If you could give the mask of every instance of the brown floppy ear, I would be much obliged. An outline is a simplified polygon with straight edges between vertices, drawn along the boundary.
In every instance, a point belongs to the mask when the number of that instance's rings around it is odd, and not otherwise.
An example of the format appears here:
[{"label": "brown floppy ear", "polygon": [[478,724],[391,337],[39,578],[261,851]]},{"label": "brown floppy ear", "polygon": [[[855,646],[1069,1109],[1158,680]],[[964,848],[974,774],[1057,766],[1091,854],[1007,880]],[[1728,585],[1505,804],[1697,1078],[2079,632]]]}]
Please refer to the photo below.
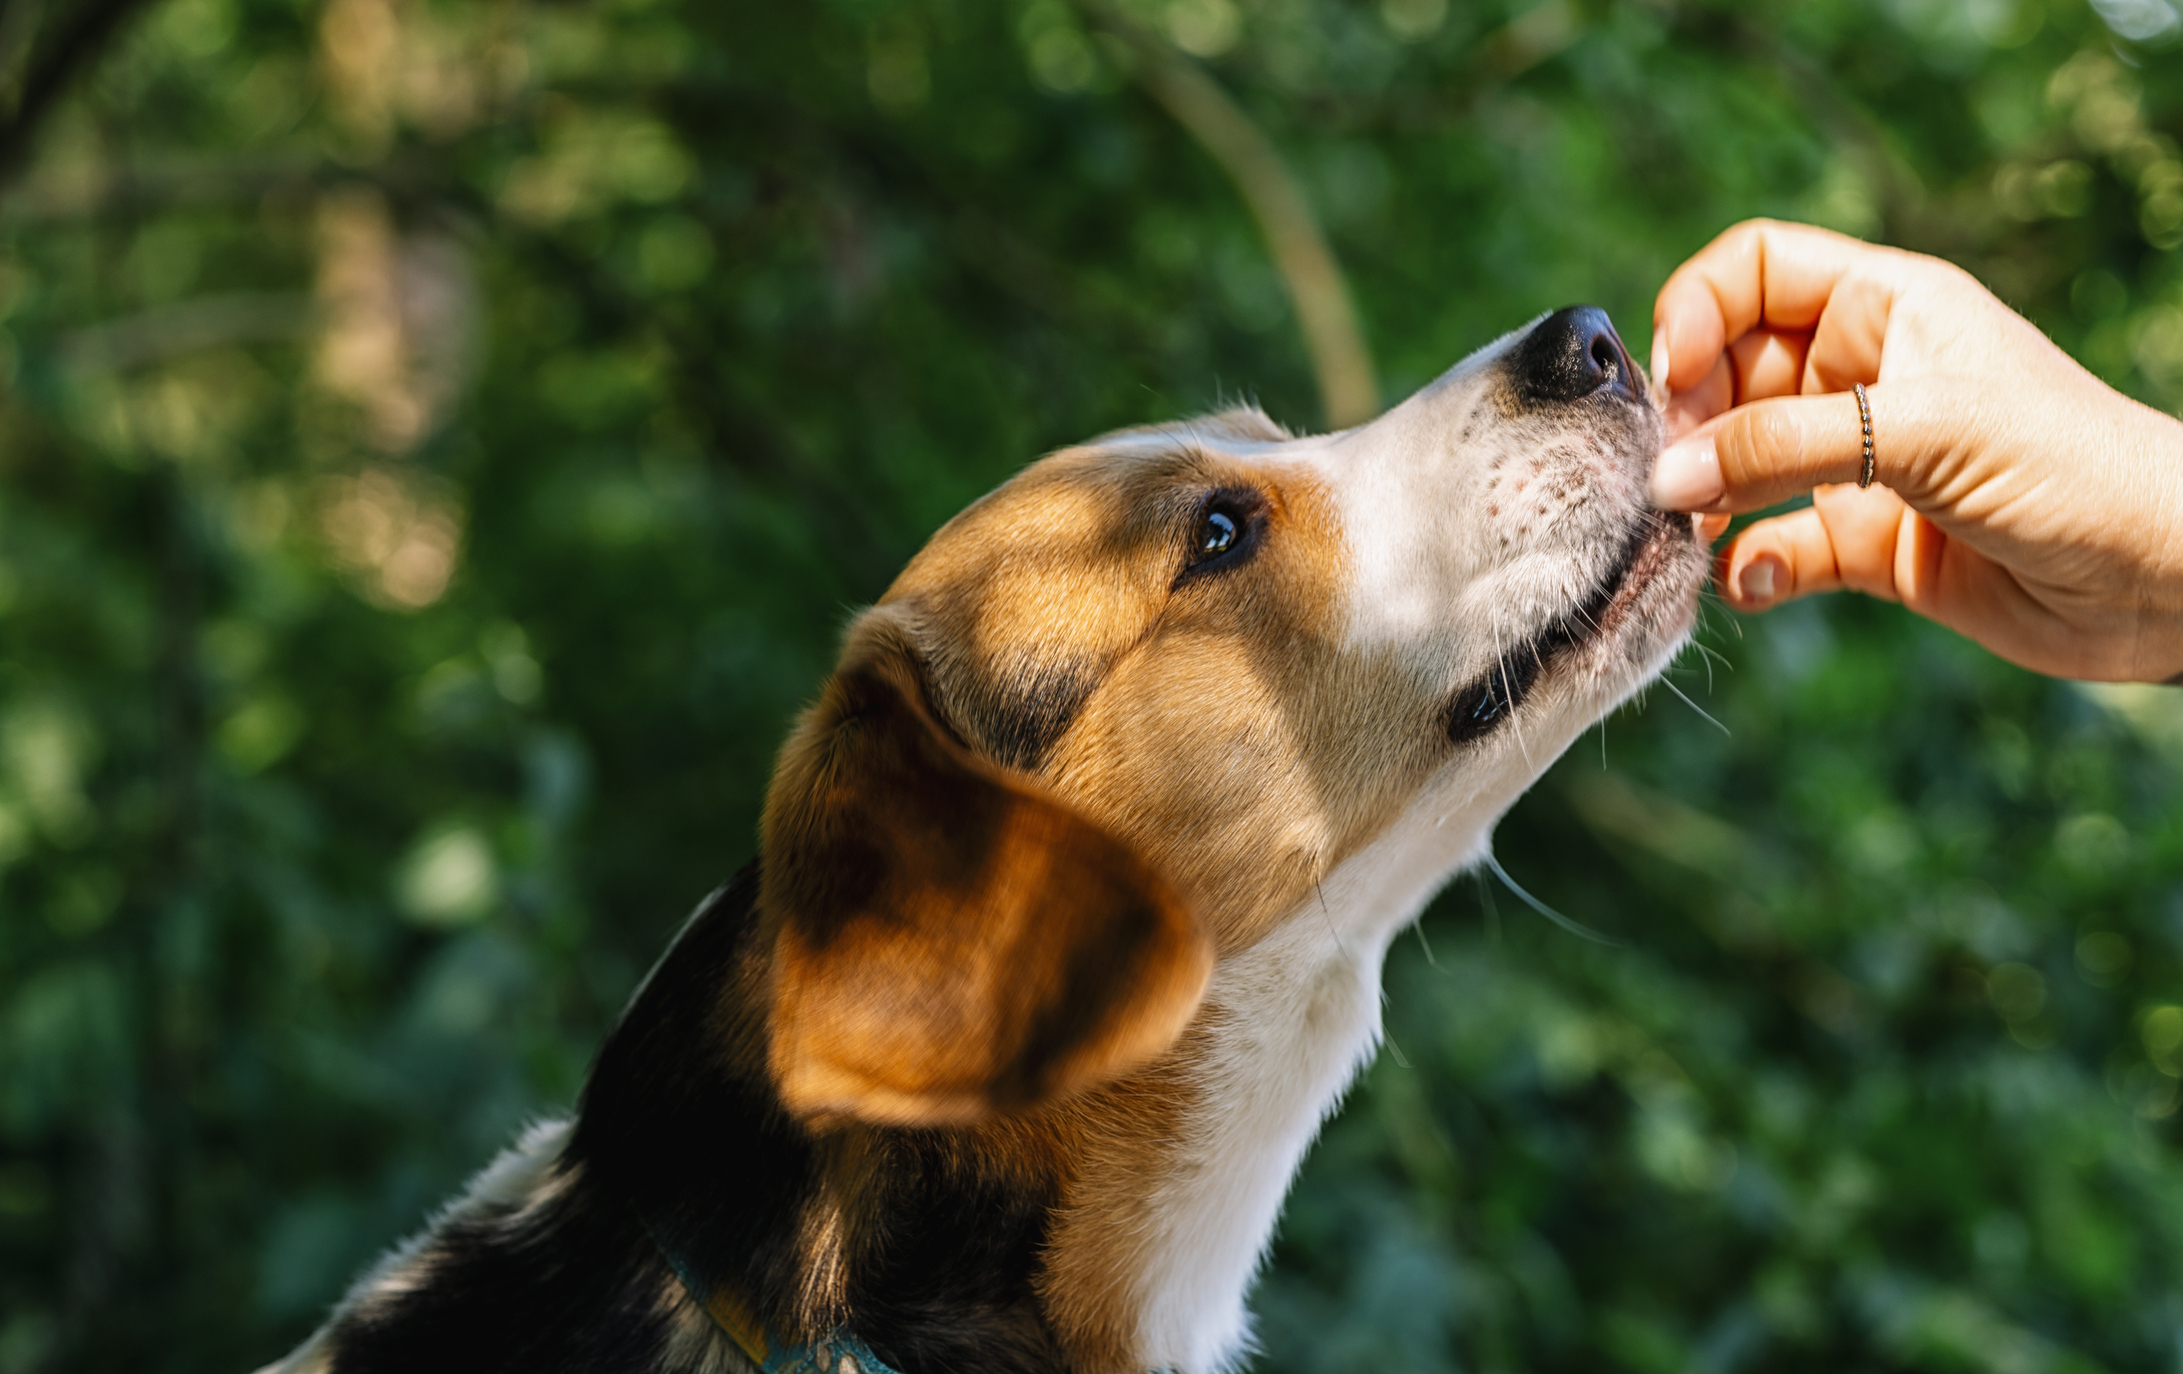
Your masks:
[{"label": "brown floppy ear", "polygon": [[914,1125],[960,1124],[1064,1096],[1123,1073],[1166,1050],[1193,1015],[1212,969],[1211,943],[1166,883],[1122,842],[960,747],[931,717],[909,647],[887,626],[866,621],[839,671],[783,750],[764,818],[762,901],[774,944],[769,1061],[785,1105],[800,1114]]}]

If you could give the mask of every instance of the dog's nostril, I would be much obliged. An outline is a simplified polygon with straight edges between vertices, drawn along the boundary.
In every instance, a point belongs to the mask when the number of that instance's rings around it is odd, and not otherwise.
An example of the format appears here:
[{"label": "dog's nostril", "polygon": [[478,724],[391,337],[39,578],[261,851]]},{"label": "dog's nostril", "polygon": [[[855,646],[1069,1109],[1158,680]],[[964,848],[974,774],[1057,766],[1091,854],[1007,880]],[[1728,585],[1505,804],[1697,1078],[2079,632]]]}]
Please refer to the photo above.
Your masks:
[{"label": "dog's nostril", "polygon": [[1620,370],[1615,344],[1611,335],[1599,335],[1592,340],[1590,355],[1603,383],[1617,379]]},{"label": "dog's nostril", "polygon": [[1636,369],[1604,310],[1579,306],[1556,311],[1541,321],[1512,350],[1505,361],[1510,380],[1524,399],[1537,403],[1577,401],[1609,389],[1627,399],[1638,399]]}]

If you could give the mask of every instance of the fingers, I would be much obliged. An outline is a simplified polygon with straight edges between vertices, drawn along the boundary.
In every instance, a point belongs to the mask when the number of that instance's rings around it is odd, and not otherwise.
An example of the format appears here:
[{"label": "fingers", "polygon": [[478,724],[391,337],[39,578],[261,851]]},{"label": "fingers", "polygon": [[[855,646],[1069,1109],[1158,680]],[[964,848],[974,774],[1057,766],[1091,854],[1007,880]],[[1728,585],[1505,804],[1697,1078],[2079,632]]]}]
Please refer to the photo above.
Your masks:
[{"label": "fingers", "polygon": [[1762,611],[1799,597],[1843,588],[1899,602],[2032,670],[2054,675],[2114,680],[2139,680],[2147,676],[2111,643],[2088,635],[2028,589],[2021,579],[1879,488],[1831,487],[1814,492],[1814,506],[1750,525],[1717,558],[1717,584],[1723,597],[1736,611]]},{"label": "fingers", "polygon": [[1855,480],[1862,467],[1862,433],[1855,399],[1847,394],[1823,397],[1787,397],[1752,403],[1719,416],[1669,445],[1661,454],[1651,479],[1651,499],[1658,509],[1695,512],[1756,510],[1796,496],[1819,484]]},{"label": "fingers", "polygon": [[1836,281],[1850,270],[1863,245],[1829,231],[1768,221],[1748,221],[1724,232],[1673,273],[1656,298],[1655,333],[1667,336],[1665,383],[1671,391],[1700,381],[1729,344],[1762,323],[1778,328],[1807,331],[1815,327]]},{"label": "fingers", "polygon": [[1728,354],[1734,370],[1736,405],[1763,398],[1796,395],[1802,390],[1811,335],[1760,328],[1749,331],[1729,346]]},{"label": "fingers", "polygon": [[1881,487],[1862,490],[1850,486],[1818,489],[1812,507],[1753,523],[1719,552],[1716,583],[1725,601],[1739,612],[1763,611],[1799,597],[1837,590],[1854,590],[1901,604],[2031,669],[2060,676],[2129,678],[2128,663],[2102,654],[2050,606],[2033,597],[2018,577],[1941,529]]},{"label": "fingers", "polygon": [[[1818,336],[1826,374],[1865,360],[1876,366],[1892,292],[1883,283],[1914,258],[1821,229],[1768,221],[1752,221],[1727,230],[1677,270],[1659,292],[1654,313],[1656,379],[1671,395],[1704,380],[1723,351],[1754,329]],[[1836,312],[1837,297],[1845,308],[1823,329],[1822,319]]]},{"label": "fingers", "polygon": [[1722,418],[1714,440],[1722,491],[1721,507],[1733,510],[1760,509],[1828,483],[1853,482],[1861,475],[1863,447],[1860,413],[1854,395],[1838,393],[1828,396],[1779,398],[1738,408]]},{"label": "fingers", "polygon": [[1929,600],[1936,576],[1941,537],[1893,492],[1836,485],[1815,491],[1813,506],[1756,523],[1741,532],[1720,554],[1719,587],[1733,608],[1759,611],[1796,597],[1843,589],[1914,604]]},{"label": "fingers", "polygon": [[1712,371],[1696,385],[1661,397],[1667,421],[1668,438],[1672,442],[1733,407],[1757,399],[1796,394],[1806,388],[1807,358],[1812,338],[1805,334],[1756,329],[1736,340],[1716,360]]},{"label": "fingers", "polygon": [[1733,366],[1729,357],[1724,353],[1717,360],[1712,373],[1695,387],[1674,395],[1665,402],[1667,436],[1670,442],[1677,440],[1728,410],[1735,404],[1735,382]]},{"label": "fingers", "polygon": [[1753,524],[1722,550],[1717,562],[1717,579],[1722,596],[1737,610],[1760,611],[1796,597],[1834,590],[1841,586],[1838,567],[1824,523],[1815,508],[1809,508]]},{"label": "fingers", "polygon": [[[1760,510],[1825,484],[1855,482],[1863,469],[1863,439],[1860,413],[1853,393],[1778,397],[1742,405],[1676,438],[1661,454],[1652,476],[1651,495],[1657,509],[1695,512]],[[1875,430],[1875,481],[1923,506],[1936,484],[1952,471],[1973,434],[1964,405],[1945,384],[1921,380],[1866,388]]]}]

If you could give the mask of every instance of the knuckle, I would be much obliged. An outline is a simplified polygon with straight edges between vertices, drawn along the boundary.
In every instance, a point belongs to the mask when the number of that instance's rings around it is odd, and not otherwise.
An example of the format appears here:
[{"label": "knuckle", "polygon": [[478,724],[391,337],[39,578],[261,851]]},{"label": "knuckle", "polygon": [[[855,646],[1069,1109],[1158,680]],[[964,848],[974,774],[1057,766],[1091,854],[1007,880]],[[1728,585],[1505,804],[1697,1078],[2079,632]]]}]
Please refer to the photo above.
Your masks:
[{"label": "knuckle", "polygon": [[1753,420],[1753,454],[1769,469],[1792,469],[1800,466],[1803,447],[1802,428],[1789,406],[1763,406]]},{"label": "knuckle", "polygon": [[1770,234],[1780,231],[1780,222],[1765,218],[1752,218],[1740,222],[1723,231],[1717,241],[1723,248],[1740,251],[1746,251]]},{"label": "knuckle", "polygon": [[1735,489],[1762,482],[1785,470],[1795,470],[1802,453],[1801,429],[1783,406],[1762,404],[1749,407],[1726,423],[1716,446],[1725,485]]},{"label": "knuckle", "polygon": [[1935,284],[1982,296],[1989,294],[1975,276],[1963,267],[1943,259],[1922,254],[1909,254],[1910,258],[1917,268],[1930,276]]}]

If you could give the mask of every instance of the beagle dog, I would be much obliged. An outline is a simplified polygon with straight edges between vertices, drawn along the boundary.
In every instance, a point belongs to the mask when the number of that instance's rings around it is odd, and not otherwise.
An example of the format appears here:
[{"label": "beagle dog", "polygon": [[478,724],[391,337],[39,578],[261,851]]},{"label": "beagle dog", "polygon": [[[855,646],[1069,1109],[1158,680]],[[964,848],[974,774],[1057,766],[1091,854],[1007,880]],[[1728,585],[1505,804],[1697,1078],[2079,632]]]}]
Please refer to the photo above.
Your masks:
[{"label": "beagle dog", "polygon": [[828,1374],[1213,1374],[1238,1368],[1253,1348],[1246,1299],[1300,1158],[1379,1040],[1383,952],[1450,876],[1486,855],[1494,823],[1576,736],[1661,671],[1689,634],[1710,557],[1690,518],[1649,510],[1644,493],[1663,430],[1640,373],[1602,311],[1570,307],[1498,340],[1368,425],[1296,438],[1252,408],[1124,431],[1043,458],[948,522],[847,634],[837,668],[782,750],[766,802],[759,858],[699,907],[606,1038],[572,1119],[536,1125],[415,1236],[361,1277],[321,1330],[272,1370],[287,1374],[447,1371],[824,1371]]}]

